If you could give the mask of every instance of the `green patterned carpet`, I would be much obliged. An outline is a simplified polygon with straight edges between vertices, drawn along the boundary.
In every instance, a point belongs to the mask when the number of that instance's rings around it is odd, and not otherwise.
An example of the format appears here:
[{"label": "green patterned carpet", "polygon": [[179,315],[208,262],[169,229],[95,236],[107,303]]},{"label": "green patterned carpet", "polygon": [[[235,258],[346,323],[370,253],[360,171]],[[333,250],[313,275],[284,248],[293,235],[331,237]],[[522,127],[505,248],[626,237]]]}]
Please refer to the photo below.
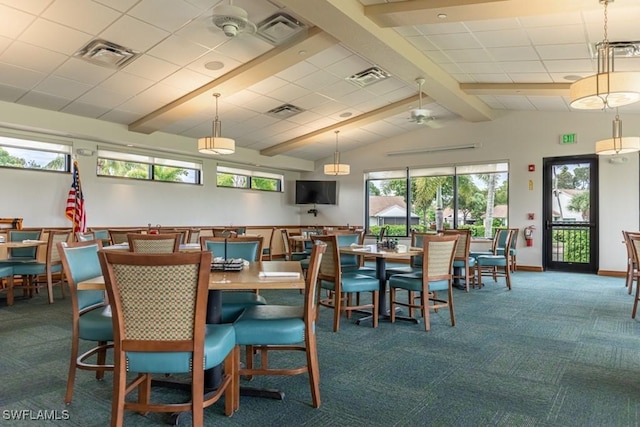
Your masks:
[{"label": "green patterned carpet", "polygon": [[[640,321],[630,319],[633,297],[628,295],[622,279],[573,274],[517,272],[513,277],[513,291],[508,292],[502,281],[468,293],[455,289],[456,327],[450,327],[447,309],[432,315],[432,331],[425,333],[421,324],[382,322],[377,329],[343,318],[339,334],[331,332],[331,312],[322,308],[318,330],[322,407],[312,409],[307,376],[257,378],[250,385],[282,389],[287,394],[284,401],[242,397],[238,413],[226,419],[221,402],[205,410],[205,425],[252,426],[635,426],[640,425]],[[48,305],[44,293],[30,300],[18,299],[12,308],[0,303],[0,426],[107,426],[110,419],[111,375],[99,383],[88,370],[78,372],[73,404],[66,408],[63,401],[68,365],[70,315],[69,300],[56,299],[55,305]],[[126,414],[126,426],[164,426],[170,419],[163,414]],[[296,291],[263,292],[269,303],[300,303],[301,295]],[[15,421],[10,410],[35,418],[50,415],[69,419]],[[159,398],[188,398],[180,392],[157,388]],[[300,360],[302,354],[272,359],[283,364]],[[189,425],[189,417],[180,424]]]}]

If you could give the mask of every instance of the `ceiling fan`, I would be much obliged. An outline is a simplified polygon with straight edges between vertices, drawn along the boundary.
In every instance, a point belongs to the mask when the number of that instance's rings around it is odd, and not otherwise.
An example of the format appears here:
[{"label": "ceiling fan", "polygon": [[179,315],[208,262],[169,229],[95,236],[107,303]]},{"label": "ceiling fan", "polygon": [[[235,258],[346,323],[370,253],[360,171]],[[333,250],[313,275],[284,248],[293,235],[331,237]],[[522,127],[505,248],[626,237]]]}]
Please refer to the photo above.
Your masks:
[{"label": "ceiling fan", "polygon": [[423,108],[422,103],[422,87],[425,82],[425,78],[418,78],[415,80],[418,84],[419,96],[419,107],[410,111],[410,120],[415,123],[428,126],[432,128],[440,128],[442,125],[432,116],[432,112],[430,110]]},{"label": "ceiling fan", "polygon": [[218,28],[228,37],[232,38],[244,33],[249,34],[254,34],[256,31],[256,25],[248,19],[248,12],[238,6],[234,6],[230,0],[228,5],[221,5],[217,6],[213,9],[212,22]]}]

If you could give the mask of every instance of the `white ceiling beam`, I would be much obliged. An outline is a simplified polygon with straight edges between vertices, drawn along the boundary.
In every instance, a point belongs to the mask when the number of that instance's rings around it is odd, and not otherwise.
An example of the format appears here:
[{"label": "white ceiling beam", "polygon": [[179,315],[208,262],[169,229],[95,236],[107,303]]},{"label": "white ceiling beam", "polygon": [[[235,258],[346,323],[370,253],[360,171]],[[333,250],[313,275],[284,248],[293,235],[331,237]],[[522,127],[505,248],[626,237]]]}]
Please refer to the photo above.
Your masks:
[{"label": "white ceiling beam", "polygon": [[571,83],[481,83],[465,83],[460,85],[460,89],[471,95],[506,95],[529,96],[569,96],[569,90]]}]

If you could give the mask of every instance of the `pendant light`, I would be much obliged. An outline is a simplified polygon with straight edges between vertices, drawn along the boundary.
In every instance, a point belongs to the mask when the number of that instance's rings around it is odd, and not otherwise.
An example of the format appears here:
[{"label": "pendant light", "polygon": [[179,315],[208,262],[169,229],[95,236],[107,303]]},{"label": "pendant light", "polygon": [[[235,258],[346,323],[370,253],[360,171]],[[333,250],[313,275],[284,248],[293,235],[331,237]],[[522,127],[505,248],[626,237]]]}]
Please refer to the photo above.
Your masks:
[{"label": "pendant light", "polygon": [[350,171],[350,165],[346,164],[340,164],[340,153],[338,150],[338,135],[340,131],[336,129],[335,133],[336,137],[336,150],[334,154],[334,162],[330,164],[324,164],[324,175],[332,175],[336,176],[341,175],[349,175]]},{"label": "pendant light", "polygon": [[212,95],[216,98],[215,108],[215,117],[212,123],[212,136],[200,138],[198,140],[198,151],[204,154],[225,155],[235,153],[235,143],[234,139],[221,137],[221,123],[218,117],[218,99],[220,96],[219,92]]},{"label": "pendant light", "polygon": [[596,154],[601,155],[614,155],[623,154],[640,151],[640,137],[622,137],[622,123],[617,112],[615,118],[613,121],[613,127],[612,138],[598,141],[596,143]]},{"label": "pendant light", "polygon": [[570,107],[577,109],[595,110],[620,107],[640,101],[640,72],[616,72],[614,68],[615,47],[625,43],[610,43],[608,39],[608,23],[607,4],[615,0],[598,0],[604,4],[604,40],[596,45],[597,52],[597,74],[583,78],[573,83],[570,87]]}]

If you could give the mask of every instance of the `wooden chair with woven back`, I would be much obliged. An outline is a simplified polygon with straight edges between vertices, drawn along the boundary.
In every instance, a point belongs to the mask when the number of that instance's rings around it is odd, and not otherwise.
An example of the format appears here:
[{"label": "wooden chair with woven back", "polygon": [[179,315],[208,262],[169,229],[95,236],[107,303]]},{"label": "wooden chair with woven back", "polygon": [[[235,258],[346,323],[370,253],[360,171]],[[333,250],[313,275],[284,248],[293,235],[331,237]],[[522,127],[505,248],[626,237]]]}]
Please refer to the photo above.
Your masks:
[{"label": "wooden chair with woven back", "polygon": [[[246,345],[246,366],[240,370],[240,375],[297,375],[307,372],[309,379],[313,407],[320,408],[321,401],[319,383],[319,367],[316,342],[317,294],[318,273],[322,258],[327,246],[323,244],[317,244],[312,247],[309,266],[305,281],[304,306],[260,305],[247,308],[234,323],[238,345]],[[306,355],[306,364],[300,367],[286,368],[271,368],[269,364],[268,351],[304,351]],[[254,360],[256,354],[260,354],[260,365],[255,367]]]},{"label": "wooden chair with woven back", "polygon": [[[176,253],[169,256],[165,254],[138,254],[120,251],[101,251],[99,255],[113,316],[114,340],[114,374],[111,419],[111,426],[122,426],[125,410],[140,412],[192,412],[194,426],[204,426],[204,408],[210,406],[224,396],[224,413],[230,417],[239,406],[239,389],[238,378],[239,354],[234,327],[229,324],[206,325],[206,315],[211,256],[209,252]],[[189,374],[191,378],[191,392],[189,402],[169,403],[152,400],[152,375]],[[205,395],[204,382],[204,370],[223,364],[223,375],[217,390]],[[128,400],[126,395],[137,389],[137,400]],[[136,373],[135,377],[128,381],[127,373]]]},{"label": "wooden chair with woven back", "polygon": [[273,227],[267,240],[268,244],[262,248],[262,260],[269,260],[269,261],[273,259],[273,246],[274,236],[275,236],[277,232],[277,228]]},{"label": "wooden chair with woven back", "polygon": [[110,242],[113,245],[128,243],[128,239],[127,235],[131,233],[141,234],[147,230],[145,229],[110,229],[108,230]]},{"label": "wooden chair with woven back", "polygon": [[[442,308],[448,308],[450,313],[451,325],[455,327],[455,319],[453,303],[452,280],[452,267],[459,235],[425,235],[423,239],[422,271],[418,272],[392,275],[389,279],[390,311],[390,321],[395,323],[395,310],[397,306],[403,306],[413,310],[418,309],[422,314],[425,331],[430,331],[430,310],[438,310]],[[410,290],[409,299],[405,301],[399,301],[397,289]],[[446,298],[438,294],[438,292],[446,292]]]},{"label": "wooden chair with woven back", "polygon": [[478,287],[482,289],[482,276],[490,276],[497,282],[497,277],[504,277],[508,290],[511,290],[511,257],[508,250],[499,252],[500,247],[505,248],[511,247],[511,243],[514,235],[514,229],[499,229],[498,233],[505,237],[503,246],[496,245],[492,254],[484,254],[476,256],[476,274]]},{"label": "wooden chair with woven back", "polygon": [[163,234],[149,234],[129,233],[127,237],[130,251],[140,253],[174,253],[179,251],[181,236],[179,233]]},{"label": "wooden chair with woven back", "polygon": [[470,257],[471,229],[447,229],[443,231],[444,235],[458,235],[458,241],[453,263],[453,280],[465,280],[465,291],[469,293],[469,284],[475,285],[475,270],[476,258]]}]

